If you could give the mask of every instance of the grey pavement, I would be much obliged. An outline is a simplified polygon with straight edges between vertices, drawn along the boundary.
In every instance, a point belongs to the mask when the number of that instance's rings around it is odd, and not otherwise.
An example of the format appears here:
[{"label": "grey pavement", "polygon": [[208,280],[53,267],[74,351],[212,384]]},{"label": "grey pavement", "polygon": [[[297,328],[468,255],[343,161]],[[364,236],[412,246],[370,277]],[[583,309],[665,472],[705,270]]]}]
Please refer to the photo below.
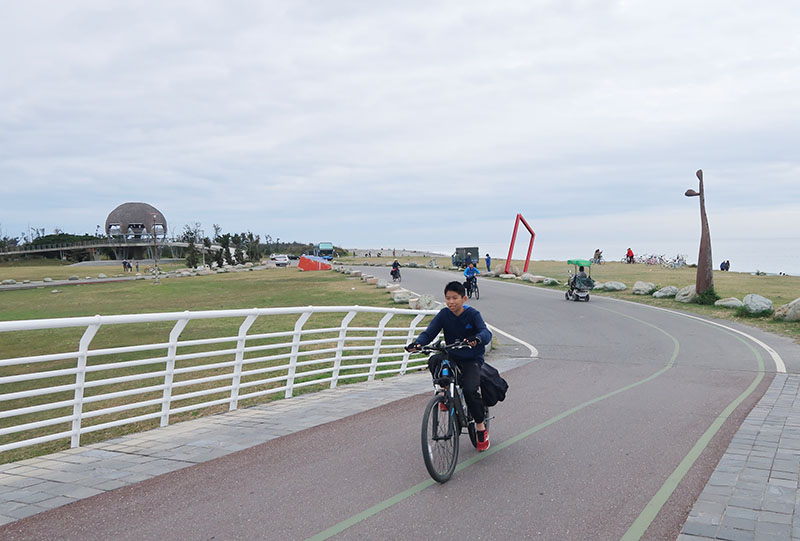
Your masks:
[{"label": "grey pavement", "polygon": [[[424,371],[375,381],[354,384],[202,418],[14,463],[0,465],[0,525],[85,498],[223,456],[292,433],[336,420],[430,390],[430,376]],[[777,374],[768,390],[740,427],[692,509],[681,531],[678,541],[761,539],[800,539],[800,375]],[[492,364],[502,371],[526,364],[532,359],[491,359]]]},{"label": "grey pavement", "polygon": [[[405,398],[433,390],[430,376],[426,370],[412,372],[405,375],[348,385],[201,418],[26,460],[0,465],[0,525],[4,524],[79,500],[252,447],[285,435],[340,419]],[[491,358],[492,365],[502,372],[528,363],[533,359]]]},{"label": "grey pavement", "polygon": [[737,432],[692,509],[678,537],[678,541],[695,541],[711,539],[738,540],[769,539],[800,540],[800,494],[797,489],[800,470],[800,374],[777,374],[766,393],[750,413]]}]

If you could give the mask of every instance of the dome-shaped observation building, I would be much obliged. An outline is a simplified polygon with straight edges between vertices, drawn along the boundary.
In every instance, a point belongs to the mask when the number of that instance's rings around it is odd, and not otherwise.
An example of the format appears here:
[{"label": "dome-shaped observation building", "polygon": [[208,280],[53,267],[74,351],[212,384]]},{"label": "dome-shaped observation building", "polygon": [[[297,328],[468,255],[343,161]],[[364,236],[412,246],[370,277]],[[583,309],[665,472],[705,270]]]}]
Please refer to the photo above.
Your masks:
[{"label": "dome-shaped observation building", "polygon": [[108,237],[122,237],[129,239],[153,238],[153,236],[160,236],[165,237],[167,232],[167,221],[163,214],[157,209],[149,204],[141,202],[126,202],[115,208],[108,216],[105,223],[105,232]]},{"label": "dome-shaped observation building", "polygon": [[105,223],[105,232],[108,238],[120,244],[113,248],[115,259],[136,259],[153,258],[155,246],[159,239],[166,240],[167,234],[167,222],[162,212],[149,204],[141,202],[126,202],[115,208],[108,216]]}]

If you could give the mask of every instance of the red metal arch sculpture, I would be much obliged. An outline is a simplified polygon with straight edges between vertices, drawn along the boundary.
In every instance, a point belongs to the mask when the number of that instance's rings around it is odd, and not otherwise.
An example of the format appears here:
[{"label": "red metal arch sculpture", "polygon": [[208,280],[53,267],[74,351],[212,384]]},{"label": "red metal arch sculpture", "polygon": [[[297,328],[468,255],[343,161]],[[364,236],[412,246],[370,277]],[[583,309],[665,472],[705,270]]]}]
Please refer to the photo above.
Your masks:
[{"label": "red metal arch sculpture", "polygon": [[535,233],[522,215],[518,213],[516,216],[515,224],[509,249],[508,255],[505,266],[505,273],[508,274],[509,272],[514,247],[519,224],[521,221],[530,233],[531,237],[524,266],[523,272],[527,272],[529,266],[531,254],[535,238]]}]

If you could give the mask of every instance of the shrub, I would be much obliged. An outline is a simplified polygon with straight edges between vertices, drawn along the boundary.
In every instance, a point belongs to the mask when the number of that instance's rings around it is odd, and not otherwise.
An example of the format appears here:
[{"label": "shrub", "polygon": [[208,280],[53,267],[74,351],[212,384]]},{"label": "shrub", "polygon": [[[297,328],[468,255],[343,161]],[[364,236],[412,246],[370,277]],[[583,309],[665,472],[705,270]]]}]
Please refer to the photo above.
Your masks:
[{"label": "shrub", "polygon": [[774,310],[764,310],[760,312],[751,313],[747,310],[745,306],[741,306],[736,308],[736,312],[737,316],[742,317],[757,318],[766,317],[770,317],[774,312]]},{"label": "shrub", "polygon": [[702,292],[697,295],[695,302],[702,305],[712,305],[721,298],[717,295],[713,287],[711,287]]}]

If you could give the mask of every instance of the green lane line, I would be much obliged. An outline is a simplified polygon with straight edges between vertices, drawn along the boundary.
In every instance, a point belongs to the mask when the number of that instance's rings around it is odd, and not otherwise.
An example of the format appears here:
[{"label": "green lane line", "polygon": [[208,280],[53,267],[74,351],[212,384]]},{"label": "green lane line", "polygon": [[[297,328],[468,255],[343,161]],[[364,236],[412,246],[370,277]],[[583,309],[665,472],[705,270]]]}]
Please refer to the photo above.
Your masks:
[{"label": "green lane line", "polygon": [[[655,329],[669,337],[674,345],[672,356],[669,361],[664,367],[648,377],[596,398],[590,400],[563,412],[513,437],[498,444],[494,444],[487,450],[459,463],[455,471],[460,471],[494,454],[579,411],[596,403],[651,381],[673,367],[681,346],[677,339],[666,331],[650,323],[631,316],[603,308],[603,309],[633,320]],[[326,540],[418,493],[427,488],[436,484],[434,480],[428,479],[417,484],[412,487],[358,513],[309,538],[308,541],[321,541]]]},{"label": "green lane line", "polygon": [[741,342],[756,355],[758,366],[758,373],[747,389],[725,408],[698,440],[686,456],[679,464],[623,536],[620,541],[632,541],[639,540],[644,534],[677,487],[726,420],[732,413],[757,387],[764,377],[764,364],[761,354],[749,343],[742,338],[727,331],[723,331]]}]

